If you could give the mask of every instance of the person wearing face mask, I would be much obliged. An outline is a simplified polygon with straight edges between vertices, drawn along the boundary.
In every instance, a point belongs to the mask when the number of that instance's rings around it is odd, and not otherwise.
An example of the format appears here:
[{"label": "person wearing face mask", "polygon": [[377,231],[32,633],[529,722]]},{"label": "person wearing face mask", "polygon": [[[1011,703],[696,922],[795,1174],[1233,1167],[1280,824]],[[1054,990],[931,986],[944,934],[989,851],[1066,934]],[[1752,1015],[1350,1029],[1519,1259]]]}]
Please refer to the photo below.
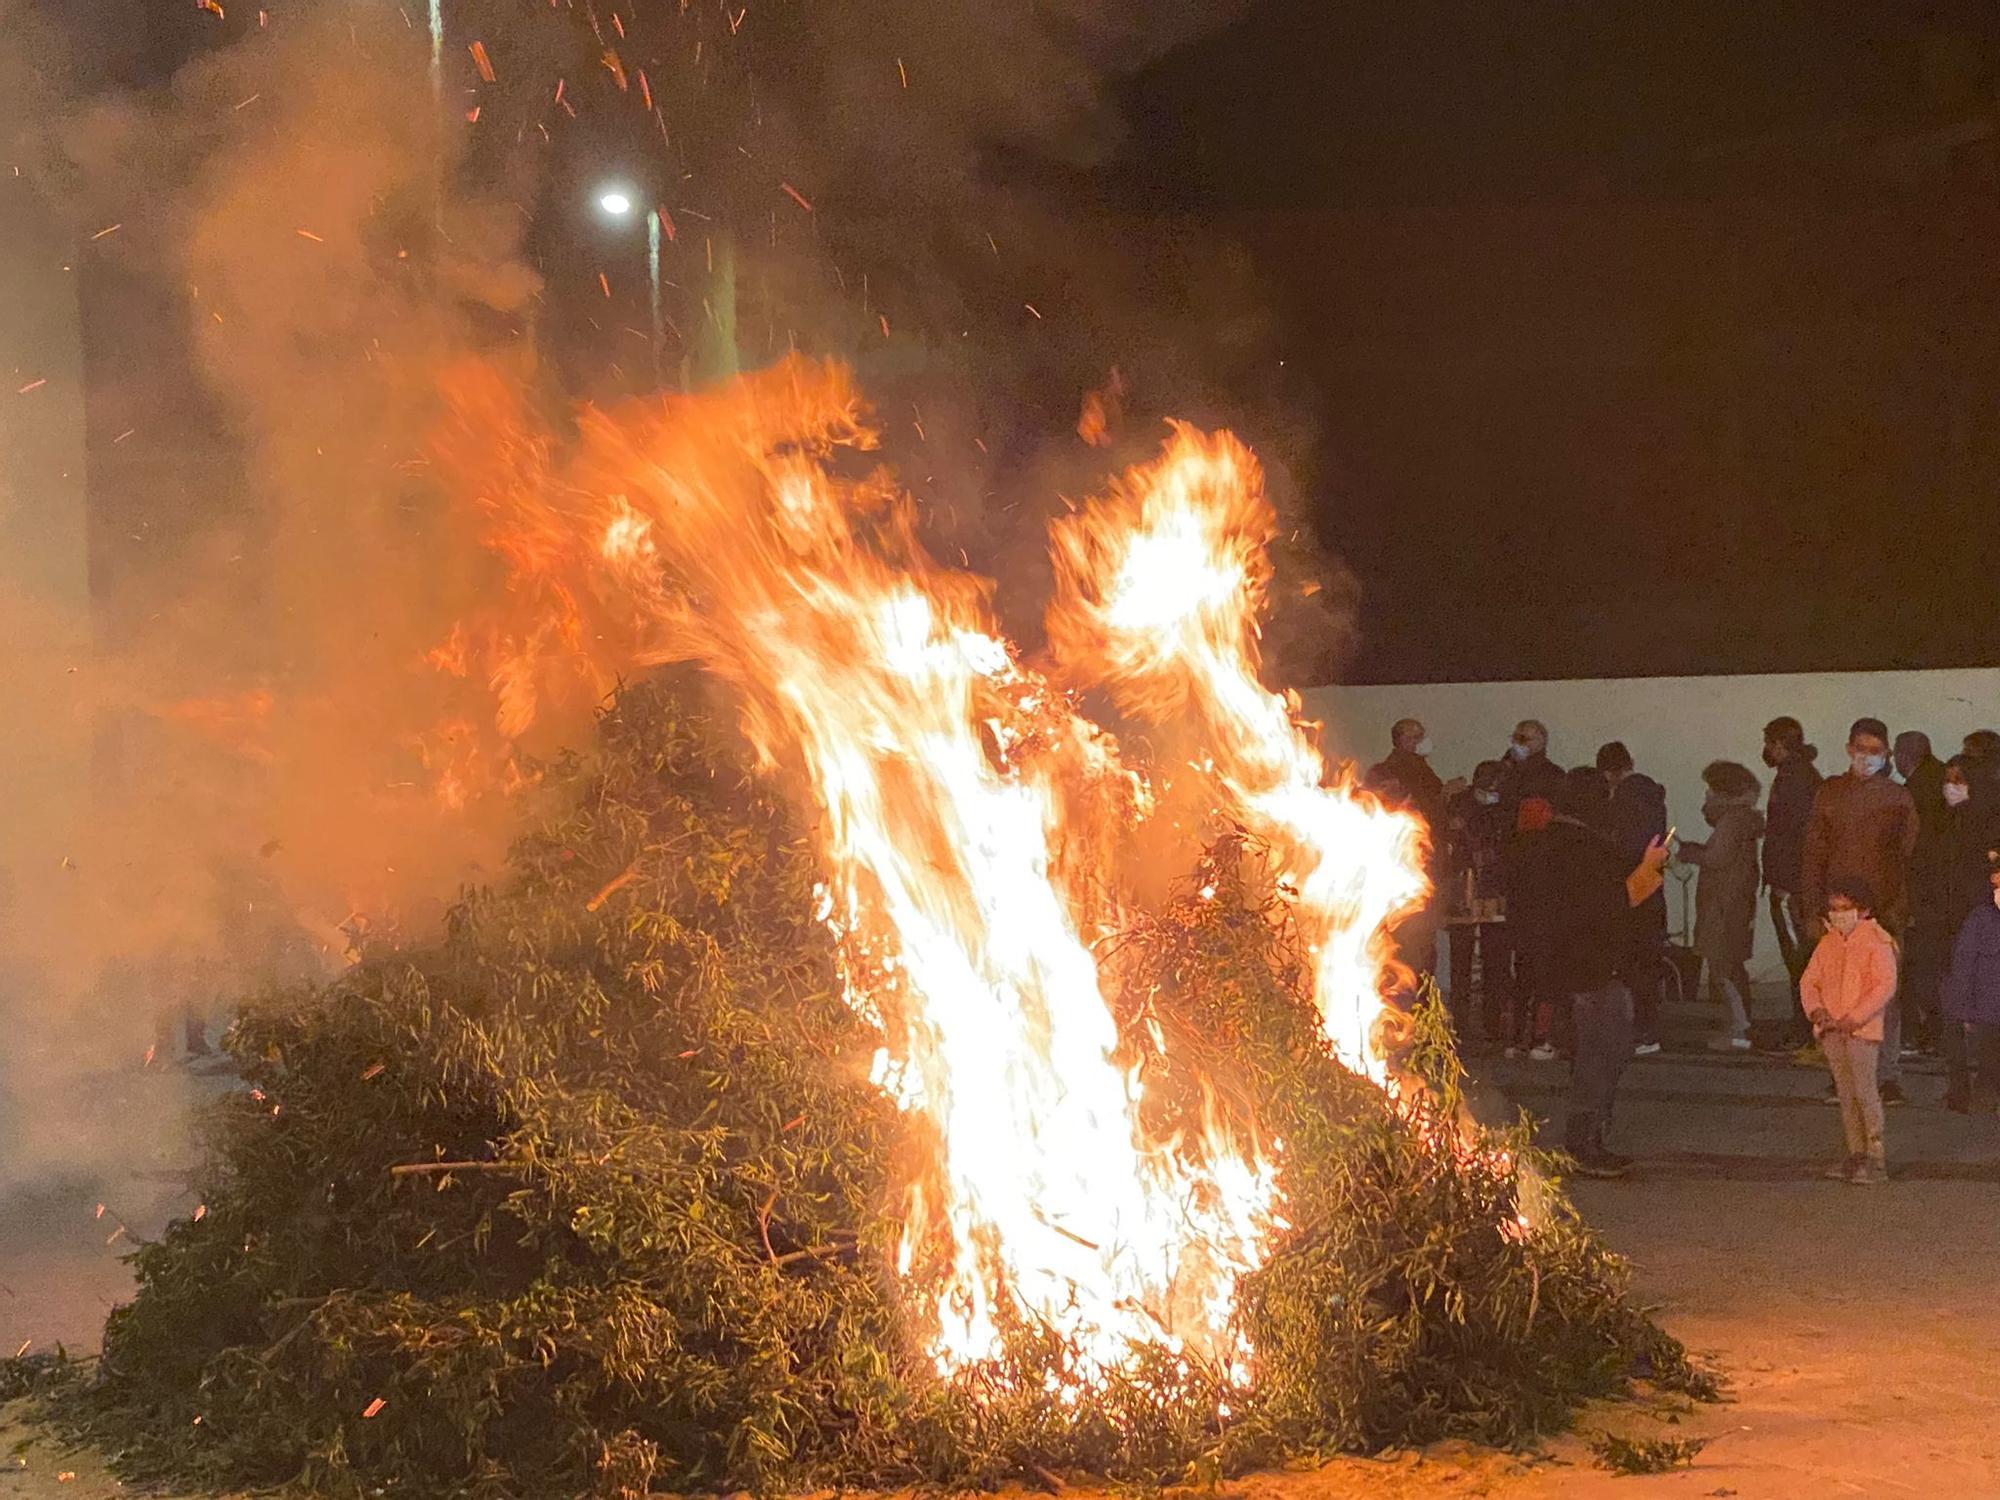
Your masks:
[{"label": "person wearing face mask", "polygon": [[[1803,895],[1809,909],[1823,912],[1834,881],[1859,879],[1873,892],[1873,918],[1895,939],[1908,925],[1908,870],[1920,834],[1917,812],[1909,792],[1888,776],[1888,733],[1881,719],[1863,718],[1854,722],[1847,741],[1849,769],[1824,781],[1817,792],[1807,833],[1802,870]],[[1896,1106],[1906,1102],[1900,1083],[1901,1012],[1892,1002],[1882,1020],[1883,1041],[1879,1051],[1882,1102]]]},{"label": "person wearing face mask", "polygon": [[[1452,1012],[1461,1040],[1486,1040],[1498,1035],[1503,1019],[1515,1007],[1513,948],[1505,918],[1505,885],[1503,856],[1510,831],[1499,791],[1505,767],[1498,761],[1485,761],[1476,766],[1469,788],[1451,800],[1447,817],[1447,883],[1453,914],[1449,932]],[[1472,978],[1476,952],[1480,977],[1476,1007]]]},{"label": "person wearing face mask", "polygon": [[1928,735],[1913,729],[1896,734],[1891,760],[1916,809],[1919,831],[1910,866],[1908,885],[1909,924],[1902,936],[1902,986],[1897,1006],[1905,1021],[1904,1046],[1924,1050],[1934,1050],[1938,1039],[1938,992],[1952,949],[1953,930],[1946,926],[1947,804],[1944,795],[1946,768],[1933,753]]},{"label": "person wearing face mask", "polygon": [[1747,1051],[1750,1047],[1750,991],[1746,965],[1752,951],[1758,881],[1758,845],[1766,822],[1756,806],[1762,788],[1754,775],[1738,763],[1717,761],[1702,771],[1707,791],[1702,812],[1713,833],[1706,842],[1683,842],[1678,852],[1681,860],[1698,867],[1694,945],[1707,971],[1710,993],[1720,1000],[1725,1018],[1724,1030],[1708,1042],[1712,1051]]},{"label": "person wearing face mask", "polygon": [[1503,804],[1514,809],[1527,799],[1540,799],[1554,805],[1564,781],[1563,769],[1551,761],[1548,754],[1549,732],[1539,720],[1523,720],[1516,725],[1506,751],[1506,773],[1502,787]]},{"label": "person wearing face mask", "polygon": [[1793,1005],[1781,1043],[1786,1052],[1799,1049],[1812,1042],[1812,1029],[1799,1002],[1799,984],[1820,926],[1818,916],[1808,911],[1803,893],[1804,848],[1816,793],[1822,779],[1815,765],[1818,749],[1806,742],[1798,719],[1783,715],[1768,722],[1763,731],[1763,761],[1775,771],[1768,798],[1762,873],[1767,890],[1770,920],[1790,979]]},{"label": "person wearing face mask", "polygon": [[1898,985],[1895,943],[1874,918],[1874,895],[1865,879],[1834,876],[1827,885],[1826,931],[1815,949],[1801,984],[1806,1004],[1831,1074],[1841,1110],[1847,1157],[1824,1175],[1861,1186],[1887,1181],[1884,1144],[1883,1105],[1877,1082],[1877,1054],[1883,1046],[1886,1014]]},{"label": "person wearing face mask", "polygon": [[1946,841],[1944,891],[1944,926],[1953,941],[1966,919],[1989,899],[1988,851],[2000,843],[2000,761],[1988,761],[1960,754],[1946,763],[1942,796],[1946,806]]},{"label": "person wearing face mask", "polygon": [[1949,1075],[1945,1105],[1958,1113],[2000,1113],[2000,846],[1986,851],[1988,898],[1968,914],[1957,935],[1942,992],[1942,1009],[1946,1027],[1943,1047]]},{"label": "person wearing face mask", "polygon": [[1387,804],[1418,813],[1436,839],[1442,836],[1449,800],[1467,787],[1461,778],[1446,783],[1428,763],[1434,746],[1424,724],[1412,718],[1404,718],[1391,727],[1391,754],[1368,770],[1363,784]]}]

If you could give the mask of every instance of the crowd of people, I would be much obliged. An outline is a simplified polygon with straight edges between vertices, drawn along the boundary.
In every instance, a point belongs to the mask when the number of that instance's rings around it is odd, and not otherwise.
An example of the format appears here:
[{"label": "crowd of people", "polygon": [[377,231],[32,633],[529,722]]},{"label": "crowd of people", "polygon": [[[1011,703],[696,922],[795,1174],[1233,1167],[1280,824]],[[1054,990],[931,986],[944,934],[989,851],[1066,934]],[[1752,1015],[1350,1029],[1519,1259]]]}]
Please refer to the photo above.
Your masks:
[{"label": "crowd of people", "polygon": [[[1435,969],[1440,931],[1446,936],[1450,1007],[1462,1045],[1548,1060],[1567,1054],[1572,1068],[1564,1147],[1587,1176],[1621,1176],[1631,1163],[1607,1144],[1618,1083],[1631,1058],[1660,1053],[1659,1015],[1664,986],[1703,974],[1718,1017],[1708,1047],[1728,1054],[1763,1048],[1824,1060],[1843,1125],[1844,1155],[1827,1175],[1862,1185],[1886,1180],[1883,1109],[1907,1103],[1900,1074],[1906,1058],[1936,1053],[1948,1068],[1947,1107],[1962,1113],[2000,1110],[2000,731],[1978,730],[1945,762],[1922,731],[1891,732],[1879,718],[1857,718],[1847,736],[1845,769],[1825,776],[1797,718],[1775,717],[1763,729],[1768,788],[1750,767],[1720,759],[1703,769],[1705,837],[1682,840],[1668,822],[1666,793],[1620,741],[1602,744],[1590,765],[1563,769],[1550,758],[1548,729],[1535,719],[1518,723],[1502,758],[1479,762],[1468,779],[1444,780],[1431,768],[1431,738],[1414,718],[1393,725],[1391,754],[1368,771],[1364,784],[1385,802],[1411,811],[1430,829],[1432,900],[1397,928],[1400,957],[1419,976]],[[1749,969],[1761,897],[1790,981],[1791,1003],[1781,1026],[1755,1031]],[[1691,943],[1670,945],[1664,884],[1671,867],[1695,881]]]}]

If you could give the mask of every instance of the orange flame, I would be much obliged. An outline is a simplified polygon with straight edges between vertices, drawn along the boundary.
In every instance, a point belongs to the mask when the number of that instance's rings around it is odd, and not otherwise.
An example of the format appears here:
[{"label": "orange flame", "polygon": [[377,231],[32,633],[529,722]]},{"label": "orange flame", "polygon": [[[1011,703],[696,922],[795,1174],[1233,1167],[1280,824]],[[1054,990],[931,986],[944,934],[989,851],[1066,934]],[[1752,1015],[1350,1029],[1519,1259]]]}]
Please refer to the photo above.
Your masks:
[{"label": "orange flame", "polygon": [[[579,459],[558,481],[518,406],[478,376],[458,389],[459,428],[443,455],[488,518],[488,541],[535,623],[454,633],[433,658],[441,669],[490,682],[502,731],[525,729],[555,660],[596,681],[607,652],[629,661],[693,660],[734,686],[759,761],[807,790],[826,873],[820,915],[840,937],[849,1003],[883,1034],[872,1076],[924,1129],[933,1157],[914,1179],[901,1265],[931,1296],[940,1368],[961,1369],[998,1356],[1008,1326],[1036,1322],[1066,1338],[1088,1378],[1115,1371],[1148,1343],[1233,1363],[1245,1353],[1229,1323],[1237,1277],[1261,1263],[1279,1219],[1272,1143],[1245,1142],[1214,1121],[1194,1139],[1154,1139],[1142,1120],[1143,1083],[1131,1057],[1166,1045],[1159,1032],[1122,1040],[1090,938],[1115,926],[1114,853],[1126,820],[1145,816],[1153,790],[1069,696],[1025,665],[996,627],[985,580],[938,564],[919,542],[913,502],[867,460],[877,440],[847,370],[794,357],[715,392],[583,415]],[[1230,811],[1278,849],[1316,958],[1320,1007],[1343,1061],[1381,1078],[1378,925],[1422,892],[1412,823],[1320,781],[1324,767],[1283,700],[1257,684],[1255,642],[1272,520],[1251,457],[1232,439],[1179,430],[1168,456],[1059,529],[1052,637],[1078,685],[1109,684],[1131,711],[1192,716]]]},{"label": "orange flame", "polygon": [[1234,814],[1278,851],[1280,883],[1295,893],[1298,920],[1315,962],[1315,995],[1327,1037],[1347,1067],[1384,1082],[1387,1057],[1376,1029],[1385,1015],[1378,978],[1386,960],[1385,925],[1424,899],[1421,824],[1356,796],[1346,783],[1325,788],[1326,766],[1295,716],[1295,703],[1266,690],[1257,679],[1258,620],[1270,575],[1265,549],[1277,529],[1255,458],[1228,433],[1206,436],[1177,423],[1163,458],[1127,474],[1109,496],[1052,528],[1058,590],[1047,620],[1052,645],[1073,674],[1109,685],[1124,710],[1154,721],[1190,714],[1198,726],[1213,775]]}]

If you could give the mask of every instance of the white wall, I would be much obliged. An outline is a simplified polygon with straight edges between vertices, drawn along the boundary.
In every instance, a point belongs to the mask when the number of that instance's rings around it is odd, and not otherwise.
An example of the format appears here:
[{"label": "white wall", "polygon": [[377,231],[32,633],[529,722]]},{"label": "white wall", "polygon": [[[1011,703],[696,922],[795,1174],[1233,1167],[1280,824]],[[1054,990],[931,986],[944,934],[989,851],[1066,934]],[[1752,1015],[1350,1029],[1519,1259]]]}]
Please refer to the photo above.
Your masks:
[{"label": "white wall", "polygon": [[[1501,758],[1517,720],[1537,718],[1550,728],[1550,755],[1559,765],[1590,764],[1600,743],[1624,740],[1639,769],[1667,786],[1670,818],[1686,839],[1703,838],[1701,768],[1714,759],[1736,759],[1756,772],[1768,791],[1770,772],[1761,762],[1762,725],[1785,713],[1801,720],[1825,774],[1845,769],[1844,739],[1851,720],[1868,714],[1885,720],[1892,734],[1911,728],[1928,732],[1941,758],[1956,752],[1965,733],[1977,728],[2000,728],[2000,668],[1935,671],[1663,678],[1320,688],[1304,693],[1308,716],[1324,721],[1327,754],[1371,764],[1387,753],[1390,724],[1405,716],[1423,720],[1436,745],[1432,763],[1442,776],[1468,775],[1479,760]],[[1784,973],[1767,920],[1760,911],[1752,978],[1779,981]],[[1680,927],[1682,888],[1669,879],[1670,925]]]}]

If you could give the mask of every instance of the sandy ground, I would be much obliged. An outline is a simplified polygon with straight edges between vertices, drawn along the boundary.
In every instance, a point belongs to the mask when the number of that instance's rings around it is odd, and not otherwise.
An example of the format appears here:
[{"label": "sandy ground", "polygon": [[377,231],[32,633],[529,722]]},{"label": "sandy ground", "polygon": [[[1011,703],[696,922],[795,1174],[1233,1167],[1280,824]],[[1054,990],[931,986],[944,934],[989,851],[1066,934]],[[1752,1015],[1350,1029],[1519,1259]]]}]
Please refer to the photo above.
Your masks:
[{"label": "sandy ground", "polygon": [[[1635,1263],[1639,1287],[1673,1331],[1728,1372],[1733,1399],[1670,1424],[1670,1410],[1626,1403],[1586,1413],[1577,1432],[1532,1455],[1498,1455],[1449,1447],[1232,1482],[1224,1493],[1247,1500],[1390,1500],[1736,1496],[1748,1500],[1917,1495],[1956,1500],[2000,1500],[2000,1119],[1962,1119],[1941,1109],[1942,1078],[1921,1072],[1907,1079],[1914,1103],[1890,1113],[1891,1184],[1863,1190],[1819,1181],[1817,1171],[1837,1152],[1837,1115],[1816,1099],[1825,1075],[1782,1063],[1675,1052],[1636,1063],[1627,1077],[1615,1143],[1643,1161],[1628,1181],[1578,1185],[1584,1214]],[[177,1202],[171,1176],[150,1159],[119,1175],[59,1180],[0,1198],[0,1347],[88,1347],[104,1311],[128,1285],[113,1224],[95,1216],[96,1203],[113,1201],[138,1233],[151,1229]],[[78,1500],[124,1493],[93,1455],[64,1453],[13,1417],[0,1439],[0,1499]],[[1692,1468],[1660,1476],[1618,1477],[1594,1467],[1582,1437],[1603,1428],[1631,1435],[1712,1439]],[[1560,1111],[1563,1064],[1494,1063],[1487,1082],[1538,1114]]]}]

